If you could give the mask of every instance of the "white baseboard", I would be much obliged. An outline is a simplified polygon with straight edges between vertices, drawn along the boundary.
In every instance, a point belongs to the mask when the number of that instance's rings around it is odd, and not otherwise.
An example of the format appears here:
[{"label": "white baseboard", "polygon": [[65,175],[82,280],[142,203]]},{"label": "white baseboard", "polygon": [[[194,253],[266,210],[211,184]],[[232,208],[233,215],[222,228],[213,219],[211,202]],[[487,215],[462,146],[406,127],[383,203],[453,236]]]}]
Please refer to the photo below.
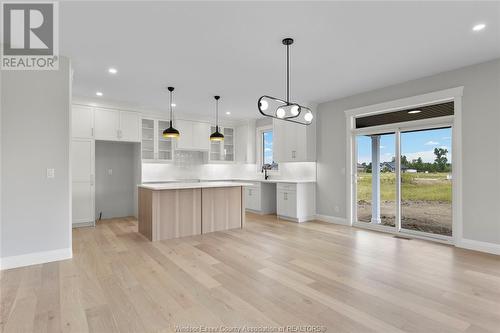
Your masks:
[{"label": "white baseboard", "polygon": [[346,218],[337,217],[333,216],[318,214],[316,214],[316,219],[325,222],[332,223],[342,225],[350,226]]},{"label": "white baseboard", "polygon": [[72,224],[72,228],[76,228],[89,227],[95,227],[95,222],[77,222],[79,223],[74,223]]},{"label": "white baseboard", "polygon": [[463,238],[458,240],[457,241],[455,245],[455,246],[461,248],[472,250],[489,253],[491,254],[500,255],[500,244],[486,242],[473,240]]},{"label": "white baseboard", "polygon": [[33,265],[62,260],[68,259],[72,258],[72,248],[66,248],[64,249],[60,249],[48,251],[38,252],[15,256],[6,257],[0,258],[0,269],[2,270]]}]

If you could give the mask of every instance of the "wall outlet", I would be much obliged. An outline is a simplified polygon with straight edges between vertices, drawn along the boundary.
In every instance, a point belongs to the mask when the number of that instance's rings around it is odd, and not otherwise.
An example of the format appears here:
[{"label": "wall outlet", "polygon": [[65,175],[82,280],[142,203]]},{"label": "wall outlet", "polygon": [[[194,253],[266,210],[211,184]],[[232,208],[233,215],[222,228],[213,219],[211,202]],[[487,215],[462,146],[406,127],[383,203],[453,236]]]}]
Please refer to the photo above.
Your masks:
[{"label": "wall outlet", "polygon": [[47,168],[46,173],[46,177],[49,179],[55,178],[55,169],[53,168]]},{"label": "wall outlet", "polygon": [[339,206],[335,205],[334,208],[335,212],[338,213],[340,211]]},{"label": "wall outlet", "polygon": [[108,175],[111,176],[113,172],[113,170],[112,169],[108,169]]}]

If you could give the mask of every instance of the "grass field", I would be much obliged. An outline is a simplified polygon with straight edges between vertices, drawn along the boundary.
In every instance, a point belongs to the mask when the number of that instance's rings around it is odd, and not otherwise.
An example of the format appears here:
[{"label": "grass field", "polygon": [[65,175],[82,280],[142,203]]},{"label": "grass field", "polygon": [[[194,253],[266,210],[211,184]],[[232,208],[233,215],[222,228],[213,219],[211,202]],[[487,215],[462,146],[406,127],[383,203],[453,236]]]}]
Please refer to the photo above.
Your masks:
[{"label": "grass field", "polygon": [[[402,201],[434,201],[447,203],[451,203],[452,197],[452,181],[447,179],[448,173],[402,173]],[[394,201],[396,197],[395,179],[395,174],[387,172],[380,175],[381,189],[381,200],[386,201]],[[372,174],[368,173],[358,172],[357,201],[371,201],[372,185]]]}]

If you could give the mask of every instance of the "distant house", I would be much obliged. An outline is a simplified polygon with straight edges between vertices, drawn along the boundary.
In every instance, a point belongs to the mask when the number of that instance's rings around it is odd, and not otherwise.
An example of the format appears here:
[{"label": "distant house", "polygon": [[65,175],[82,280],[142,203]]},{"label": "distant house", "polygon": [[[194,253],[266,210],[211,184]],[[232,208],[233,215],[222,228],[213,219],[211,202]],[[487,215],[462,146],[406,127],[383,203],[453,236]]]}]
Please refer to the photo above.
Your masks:
[{"label": "distant house", "polygon": [[[381,172],[395,172],[396,168],[396,163],[394,162],[384,162],[380,163]],[[409,168],[405,165],[401,165],[401,168],[402,172],[406,172]]]},{"label": "distant house", "polygon": [[366,168],[367,168],[366,164],[357,163],[357,172],[366,172]]}]

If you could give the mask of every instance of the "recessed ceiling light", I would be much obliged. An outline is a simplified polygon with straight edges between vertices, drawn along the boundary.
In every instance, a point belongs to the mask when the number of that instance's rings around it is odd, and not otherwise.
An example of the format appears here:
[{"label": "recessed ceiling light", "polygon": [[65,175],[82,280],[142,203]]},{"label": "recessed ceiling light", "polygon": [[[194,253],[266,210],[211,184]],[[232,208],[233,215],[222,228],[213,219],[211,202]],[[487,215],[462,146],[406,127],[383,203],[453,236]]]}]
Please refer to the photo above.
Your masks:
[{"label": "recessed ceiling light", "polygon": [[110,74],[117,74],[117,69],[115,68],[109,68],[108,71]]},{"label": "recessed ceiling light", "polygon": [[172,108],[173,107],[176,107],[176,104],[175,103],[171,103]]},{"label": "recessed ceiling light", "polygon": [[412,110],[407,112],[409,113],[407,114],[416,114],[421,112],[421,110]]},{"label": "recessed ceiling light", "polygon": [[479,24],[477,24],[471,29],[476,32],[483,30],[486,26],[485,24],[481,23]]},{"label": "recessed ceiling light", "polygon": [[103,96],[103,93],[99,91],[97,91],[96,94],[96,96],[100,96],[99,97]]},{"label": "recessed ceiling light", "polygon": [[227,110],[226,115],[230,115],[232,113],[228,111]]}]

